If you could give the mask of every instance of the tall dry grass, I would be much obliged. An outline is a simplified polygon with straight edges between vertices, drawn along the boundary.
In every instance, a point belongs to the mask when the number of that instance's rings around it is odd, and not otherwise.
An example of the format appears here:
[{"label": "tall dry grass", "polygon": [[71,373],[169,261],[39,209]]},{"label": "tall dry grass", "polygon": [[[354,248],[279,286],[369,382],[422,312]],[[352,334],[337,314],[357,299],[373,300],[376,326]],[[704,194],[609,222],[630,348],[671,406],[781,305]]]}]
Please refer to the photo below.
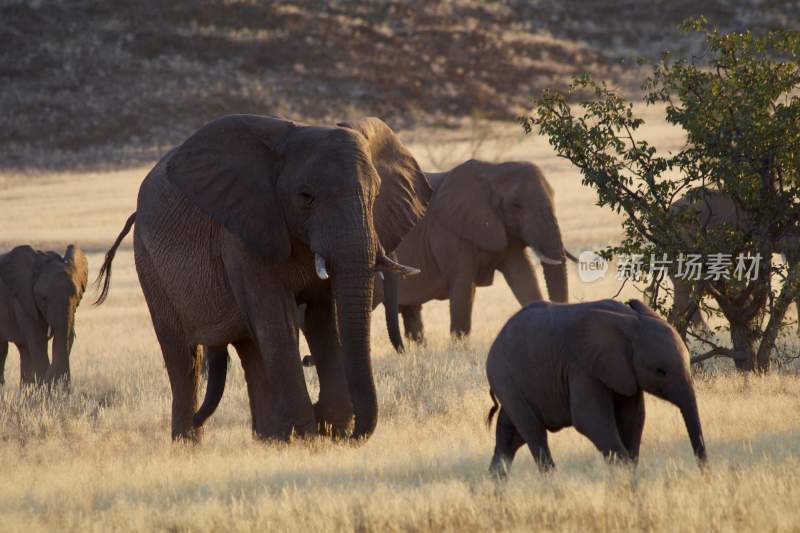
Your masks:
[{"label": "tall dry grass", "polygon": [[[100,309],[89,305],[89,297],[79,309],[71,391],[49,395],[19,390],[17,353],[12,347],[6,371],[9,383],[0,393],[0,464],[5,465],[0,486],[0,531],[78,530],[87,531],[132,530],[408,531],[413,530],[484,531],[589,530],[788,531],[800,528],[800,379],[789,373],[746,379],[722,372],[701,378],[696,385],[710,460],[710,470],[702,474],[695,465],[678,410],[649,397],[641,461],[636,471],[606,465],[588,441],[570,429],[550,436],[557,471],[540,477],[526,449],[520,450],[508,484],[498,487],[486,476],[494,438],[482,425],[489,402],[484,370],[485,356],[496,332],[518,307],[500,277],[494,288],[478,290],[472,337],[465,343],[451,343],[448,337],[448,314],[445,302],[434,302],[423,309],[429,343],[397,356],[388,345],[380,311],[373,316],[373,350],[380,408],[378,431],[366,444],[356,446],[314,441],[268,446],[252,440],[243,375],[235,355],[221,407],[208,423],[203,443],[192,448],[169,442],[169,385],[127,244],[116,258],[111,297]],[[0,246],[29,241],[56,246],[74,240],[88,247],[92,273],[135,203],[136,189],[147,168],[115,173],[4,177],[0,181]],[[576,174],[550,153],[543,141],[510,138],[506,156],[539,162],[553,183],[567,246],[575,249],[612,241],[620,231],[617,217],[593,206],[593,194],[580,186]],[[619,285],[613,278],[587,286],[570,272],[572,299],[583,300],[613,296]],[[673,132],[658,124],[653,131],[668,144],[680,142]],[[421,133],[410,142],[416,154],[432,138]],[[305,370],[313,398],[318,387],[313,370]],[[621,296],[636,294],[627,286]]]}]

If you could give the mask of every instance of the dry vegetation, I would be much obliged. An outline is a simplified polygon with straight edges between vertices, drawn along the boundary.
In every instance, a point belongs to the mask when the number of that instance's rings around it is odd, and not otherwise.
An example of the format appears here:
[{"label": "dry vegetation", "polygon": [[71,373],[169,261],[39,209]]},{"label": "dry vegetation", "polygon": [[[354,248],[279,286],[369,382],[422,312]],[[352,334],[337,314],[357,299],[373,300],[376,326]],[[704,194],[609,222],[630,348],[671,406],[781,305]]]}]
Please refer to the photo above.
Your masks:
[{"label": "dry vegetation", "polygon": [[[81,306],[78,317],[78,336],[72,358],[73,382],[71,392],[50,396],[21,393],[16,385],[18,358],[12,347],[7,372],[10,383],[0,393],[0,463],[5,465],[0,486],[0,531],[229,530],[310,531],[331,530],[567,531],[673,530],[689,531],[796,530],[800,521],[800,381],[793,371],[746,380],[718,369],[701,378],[697,385],[711,469],[703,475],[695,465],[678,410],[650,397],[640,467],[634,472],[606,465],[587,440],[568,429],[552,436],[551,445],[558,468],[551,476],[539,476],[527,451],[521,449],[508,485],[498,488],[486,475],[494,437],[482,424],[489,402],[484,372],[485,355],[496,332],[518,306],[499,275],[495,287],[478,291],[474,333],[466,344],[450,344],[446,304],[438,302],[424,308],[430,345],[399,356],[393,352],[384,332],[382,312],[373,317],[373,349],[381,413],[377,433],[362,447],[309,441],[288,446],[264,445],[251,439],[244,379],[235,355],[223,404],[208,424],[204,442],[193,448],[169,443],[169,385],[134,269],[128,240],[116,261],[112,294],[104,307]],[[20,241],[62,248],[71,239],[87,247],[92,272],[135,204],[136,191],[147,167],[107,173],[24,175],[0,174],[0,251]],[[543,139],[524,139],[509,125],[506,137],[484,141],[477,156],[531,159],[541,165],[553,184],[567,245],[574,250],[606,243],[619,236],[619,218],[594,206],[592,192],[580,186],[576,173],[552,155]],[[404,137],[427,169],[426,147],[436,153],[470,150],[469,131],[443,136],[420,130]],[[589,285],[579,283],[573,268],[570,281],[574,301],[613,296],[619,285],[613,279]],[[648,130],[666,149],[681,142],[672,130],[658,122]],[[317,385],[313,370],[305,370],[312,392]],[[621,296],[636,294],[627,286]]]}]

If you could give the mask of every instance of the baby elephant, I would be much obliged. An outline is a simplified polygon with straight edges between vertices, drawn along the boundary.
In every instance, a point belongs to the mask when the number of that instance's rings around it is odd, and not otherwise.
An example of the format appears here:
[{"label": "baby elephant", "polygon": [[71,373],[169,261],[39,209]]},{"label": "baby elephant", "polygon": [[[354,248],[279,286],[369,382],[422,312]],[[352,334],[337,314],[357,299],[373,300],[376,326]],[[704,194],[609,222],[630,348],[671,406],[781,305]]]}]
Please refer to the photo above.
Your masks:
[{"label": "baby elephant", "polygon": [[493,343],[487,359],[487,373],[494,405],[489,414],[489,423],[500,405],[496,431],[496,443],[490,471],[498,477],[505,477],[516,452],[524,443],[528,445],[540,470],[545,471],[554,466],[547,440],[547,432],[573,426],[590,440],[609,460],[637,461],[645,417],[643,390],[668,401],[680,408],[695,455],[701,464],[706,460],[706,452],[694,390],[691,381],[687,348],[675,330],[639,300],[630,300],[627,305],[611,300],[574,304],[559,304],[542,301],[528,305],[510,319]]}]

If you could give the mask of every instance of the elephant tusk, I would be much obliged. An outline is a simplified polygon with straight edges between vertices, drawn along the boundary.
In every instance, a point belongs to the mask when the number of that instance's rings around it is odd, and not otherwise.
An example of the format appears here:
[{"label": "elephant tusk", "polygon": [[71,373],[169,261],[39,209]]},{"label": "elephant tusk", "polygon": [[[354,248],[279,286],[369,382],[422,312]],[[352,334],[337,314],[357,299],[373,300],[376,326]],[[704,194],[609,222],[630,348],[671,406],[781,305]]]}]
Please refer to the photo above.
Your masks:
[{"label": "elephant tusk", "polygon": [[401,264],[394,261],[384,254],[380,254],[376,262],[376,269],[380,271],[397,273],[403,276],[407,276],[419,274],[421,272],[419,269]]},{"label": "elephant tusk", "polygon": [[324,258],[318,254],[315,253],[315,265],[316,273],[319,278],[323,280],[329,279],[329,275],[327,271]]},{"label": "elephant tusk", "polygon": [[559,260],[553,259],[543,254],[533,247],[532,249],[535,254],[543,264],[552,265],[559,265],[563,263],[563,260]]}]

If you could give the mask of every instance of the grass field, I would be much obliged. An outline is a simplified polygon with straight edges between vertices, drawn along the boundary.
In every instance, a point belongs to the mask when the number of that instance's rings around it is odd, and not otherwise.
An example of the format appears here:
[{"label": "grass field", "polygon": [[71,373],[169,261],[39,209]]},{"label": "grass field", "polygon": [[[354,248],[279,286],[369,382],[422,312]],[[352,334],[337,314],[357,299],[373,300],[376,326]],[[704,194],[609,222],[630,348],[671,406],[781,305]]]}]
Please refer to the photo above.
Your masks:
[{"label": "grass field", "polygon": [[[423,311],[430,342],[401,356],[394,353],[386,338],[381,311],[374,313],[372,346],[380,407],[379,429],[365,445],[353,446],[316,441],[285,445],[266,445],[252,440],[243,374],[235,356],[221,407],[208,423],[203,443],[195,447],[173,445],[169,439],[169,384],[135,272],[129,239],[116,259],[111,297],[101,308],[91,307],[88,294],[79,310],[71,392],[46,397],[18,392],[18,356],[12,347],[6,371],[9,382],[0,393],[0,464],[5,465],[0,486],[0,531],[72,530],[91,531],[132,530],[402,531],[421,530],[476,531],[592,530],[787,531],[800,529],[800,382],[795,372],[745,379],[720,370],[697,381],[699,401],[711,468],[704,474],[695,465],[678,410],[649,396],[640,465],[636,471],[607,466],[588,441],[570,429],[552,435],[551,446],[558,469],[547,477],[539,476],[527,451],[521,449],[507,485],[498,488],[486,475],[494,437],[483,426],[489,403],[484,368],[486,352],[496,333],[518,306],[499,275],[495,287],[478,291],[473,334],[466,343],[449,342],[447,305],[441,301],[427,305]],[[78,242],[88,251],[92,278],[104,253],[135,206],[137,188],[148,167],[91,174],[0,175],[0,251],[23,242],[62,250],[68,242]],[[509,124],[473,153],[467,132],[414,131],[403,135],[426,168],[456,163],[473,155],[493,159],[529,159],[540,165],[556,190],[557,209],[568,248],[575,251],[612,242],[620,234],[617,216],[594,206],[593,192],[581,186],[577,173],[551,153],[543,139],[524,138]],[[571,300],[588,300],[613,296],[619,287],[614,278],[583,285],[571,269]],[[657,123],[646,130],[662,149],[676,148],[682,139],[667,126]],[[316,376],[305,370],[312,397],[316,395]],[[628,286],[620,297],[636,295]]]}]

